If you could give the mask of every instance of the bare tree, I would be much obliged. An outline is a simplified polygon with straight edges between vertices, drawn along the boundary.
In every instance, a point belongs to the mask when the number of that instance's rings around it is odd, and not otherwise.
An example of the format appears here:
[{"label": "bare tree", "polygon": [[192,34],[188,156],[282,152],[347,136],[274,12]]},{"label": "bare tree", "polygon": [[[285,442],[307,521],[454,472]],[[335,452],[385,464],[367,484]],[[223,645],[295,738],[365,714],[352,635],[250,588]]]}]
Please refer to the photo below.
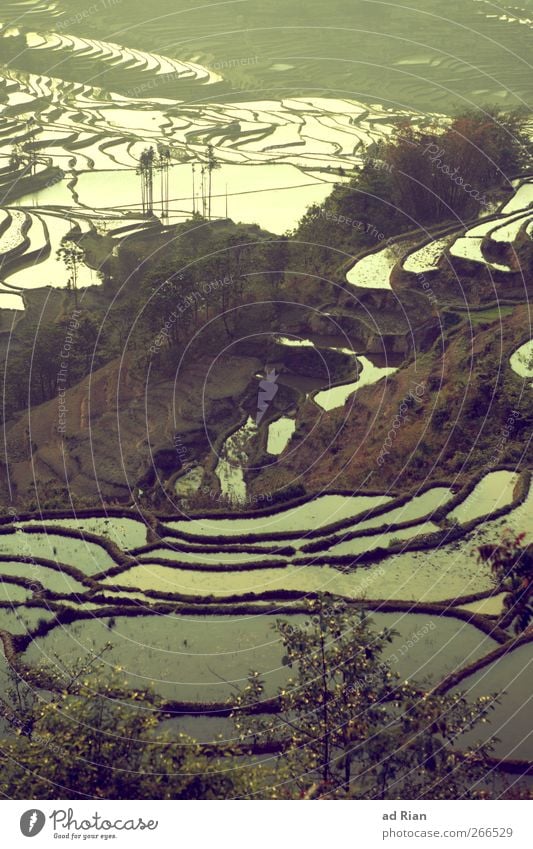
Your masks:
[{"label": "bare tree", "polygon": [[211,218],[212,187],[212,171],[220,168],[220,164],[216,158],[215,158],[213,146],[209,143],[207,146],[207,160],[208,182],[208,217]]},{"label": "bare tree", "polygon": [[169,210],[168,204],[169,182],[170,150],[168,146],[160,145],[158,147],[158,159],[157,157],[156,165],[160,173],[161,205],[161,212],[162,218],[167,218]]},{"label": "bare tree", "polygon": [[142,152],[139,161],[139,166],[136,173],[141,176],[141,184],[142,204],[143,214],[153,214],[153,172],[155,156],[154,148],[151,146]]}]

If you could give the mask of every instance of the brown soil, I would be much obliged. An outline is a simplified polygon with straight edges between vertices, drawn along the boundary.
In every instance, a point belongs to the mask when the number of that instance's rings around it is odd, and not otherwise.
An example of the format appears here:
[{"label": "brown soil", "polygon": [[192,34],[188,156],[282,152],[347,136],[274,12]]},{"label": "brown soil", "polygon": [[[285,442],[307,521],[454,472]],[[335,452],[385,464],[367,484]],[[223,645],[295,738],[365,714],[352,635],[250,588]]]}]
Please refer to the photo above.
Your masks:
[{"label": "brown soil", "polygon": [[258,367],[258,362],[252,358],[221,357],[216,363],[204,358],[182,368],[175,381],[168,379],[145,383],[137,379],[128,361],[113,361],[87,377],[65,393],[64,433],[60,433],[59,398],[35,407],[9,428],[6,435],[4,485],[7,489],[7,475],[21,504],[33,499],[45,503],[52,487],[67,487],[74,497],[85,497],[89,503],[130,501],[132,490],[162,448],[175,453],[174,434],[180,433],[186,454],[176,455],[175,463],[197,458],[209,451],[209,440],[205,422],[209,422],[210,436],[214,439],[218,427],[224,423],[224,415],[215,412],[226,406],[225,414],[236,415],[238,401]]}]

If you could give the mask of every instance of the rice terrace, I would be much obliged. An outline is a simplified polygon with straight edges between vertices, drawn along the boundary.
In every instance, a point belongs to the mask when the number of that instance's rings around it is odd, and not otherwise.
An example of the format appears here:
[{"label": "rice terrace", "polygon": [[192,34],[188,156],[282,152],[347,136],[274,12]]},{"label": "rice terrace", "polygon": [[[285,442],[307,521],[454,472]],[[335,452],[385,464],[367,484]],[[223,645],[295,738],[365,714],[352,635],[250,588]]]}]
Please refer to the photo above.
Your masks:
[{"label": "rice terrace", "polygon": [[[529,0],[497,5],[486,0],[383,2],[376,0],[192,2],[181,0],[0,0],[0,347],[2,362],[2,449],[0,461],[0,654],[1,791],[5,799],[527,800],[532,794],[531,672],[533,657],[533,335],[529,295],[533,293],[533,79],[529,62],[533,13]],[[403,805],[401,820],[418,819]]]}]

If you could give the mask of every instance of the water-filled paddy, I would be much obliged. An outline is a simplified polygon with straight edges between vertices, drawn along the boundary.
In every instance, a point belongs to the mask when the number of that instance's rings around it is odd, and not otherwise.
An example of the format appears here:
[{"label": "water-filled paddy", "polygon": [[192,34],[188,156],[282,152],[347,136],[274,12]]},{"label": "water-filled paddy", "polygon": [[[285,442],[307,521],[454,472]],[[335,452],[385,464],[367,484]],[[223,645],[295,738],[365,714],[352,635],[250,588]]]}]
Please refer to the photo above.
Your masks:
[{"label": "water-filled paddy", "polygon": [[506,597],[506,593],[499,593],[483,599],[461,605],[461,608],[472,612],[490,616],[498,616],[502,614],[504,609],[504,600]]},{"label": "water-filled paddy", "polygon": [[385,367],[374,365],[366,356],[358,355],[357,358],[361,366],[361,370],[357,380],[353,382],[332,387],[318,392],[314,397],[315,402],[326,411],[331,410],[344,405],[349,397],[355,392],[364,387],[376,383],[383,378],[396,372],[398,368],[392,367]]},{"label": "water-filled paddy", "polygon": [[391,496],[383,495],[364,496],[324,495],[297,506],[268,515],[251,518],[219,519],[210,518],[194,519],[190,521],[169,521],[164,524],[173,529],[190,534],[209,535],[261,534],[268,536],[274,533],[287,532],[303,532],[346,519],[391,501]]},{"label": "water-filled paddy", "polygon": [[374,566],[369,567],[368,580],[372,582],[372,587],[367,589],[367,595],[387,599],[426,601],[440,601],[489,590],[493,585],[489,566],[477,564],[475,557],[475,540],[467,544],[442,546],[438,549],[397,554]]},{"label": "water-filled paddy", "polygon": [[511,270],[508,266],[490,261],[485,258],[482,248],[483,240],[482,236],[474,238],[459,238],[450,246],[450,254],[455,257],[477,263],[482,264],[490,269],[505,272],[510,272]]},{"label": "water-filled paddy", "polygon": [[399,256],[398,248],[394,245],[382,249],[382,250],[376,253],[371,254],[357,261],[353,267],[347,273],[346,278],[349,283],[355,286],[366,288],[391,289],[390,278],[391,271],[398,260]]},{"label": "water-filled paddy", "polygon": [[492,231],[490,235],[491,239],[497,242],[503,242],[512,243],[517,239],[521,230],[527,226],[527,224],[531,219],[531,213],[525,215],[521,215],[511,219],[506,223]]},{"label": "water-filled paddy", "polygon": [[452,491],[447,487],[440,487],[436,486],[429,489],[425,492],[410,499],[404,504],[373,518],[364,521],[357,524],[357,530],[362,530],[371,528],[391,525],[418,519],[433,512],[447,502],[452,496]]},{"label": "water-filled paddy", "polygon": [[127,687],[148,687],[153,683],[155,691],[168,698],[195,701],[213,700],[224,701],[234,692],[234,686],[244,686],[248,670],[256,668],[262,671],[268,693],[272,696],[286,676],[286,668],[281,665],[282,653],[279,636],[272,631],[273,617],[266,616],[246,617],[189,617],[148,615],[133,617],[116,617],[114,627],[108,628],[108,619],[93,619],[54,629],[46,637],[35,640],[24,655],[33,664],[53,660],[55,652],[64,664],[73,658],[100,651],[109,641],[114,647],[102,659],[109,670],[118,665],[125,670],[119,674]]},{"label": "water-filled paddy", "polygon": [[371,536],[363,536],[338,543],[328,548],[327,555],[335,556],[354,555],[380,547],[386,547],[401,541],[413,539],[414,537],[435,533],[439,530],[438,526],[431,522],[427,522],[407,528],[401,528],[383,533],[378,533]]},{"label": "water-filled paddy", "polygon": [[[212,200],[212,217],[224,218],[226,214],[226,184],[230,187],[228,191],[228,215],[236,221],[253,222],[270,231],[281,233],[294,226],[310,204],[322,201],[331,191],[331,185],[302,173],[293,165],[242,165],[224,164],[215,173]],[[103,207],[102,199],[111,193],[117,206],[140,209],[138,178],[134,171],[117,171],[84,172],[80,175],[75,188],[83,205],[94,208]],[[180,219],[193,213],[192,173],[189,165],[175,165],[172,170],[173,184],[181,187],[171,198],[171,221],[175,214]],[[38,200],[42,204],[52,202],[43,196]],[[280,205],[280,194],[287,199]]]},{"label": "water-filled paddy", "polygon": [[403,267],[406,272],[418,274],[431,271],[438,267],[439,262],[444,252],[449,246],[453,238],[449,236],[431,242],[418,250],[408,255],[403,264]]},{"label": "water-filled paddy", "polygon": [[0,553],[14,555],[39,557],[65,563],[76,567],[86,574],[91,575],[116,565],[114,561],[104,548],[94,543],[75,538],[49,533],[26,533],[20,530],[14,533],[0,534]]},{"label": "water-filled paddy", "polygon": [[501,212],[504,214],[508,214],[529,207],[533,202],[533,182],[528,181],[522,182],[516,180],[513,184],[516,190],[513,196],[502,208]]},{"label": "water-filled paddy", "polygon": [[228,552],[223,551],[209,552],[196,551],[192,550],[187,551],[173,550],[169,547],[163,547],[154,549],[142,556],[144,560],[153,558],[186,563],[197,564],[225,564],[229,565],[234,564],[251,563],[260,561],[276,559],[277,555],[268,553]]},{"label": "water-filled paddy", "polygon": [[499,644],[471,624],[449,617],[442,617],[423,614],[369,612],[377,629],[388,628],[398,632],[390,648],[385,649],[383,657],[389,661],[393,670],[403,679],[407,677],[420,682],[427,681],[434,683],[493,651]]},{"label": "water-filled paddy", "polygon": [[495,745],[495,755],[499,757],[533,759],[533,733],[531,729],[531,707],[533,697],[531,693],[531,677],[533,657],[531,642],[514,650],[462,681],[457,689],[463,691],[472,699],[482,695],[504,693],[501,697],[501,704],[494,704],[494,710],[489,713],[490,723],[460,737],[460,745],[471,744],[479,740],[484,740],[493,735],[500,739]]},{"label": "water-filled paddy", "polygon": [[[56,612],[44,608],[17,606],[12,608],[0,608],[0,629],[4,630],[14,635],[24,634],[31,630],[35,629],[38,624],[41,620],[49,621],[55,617]],[[1,656],[3,660],[3,654],[0,652]]]},{"label": "water-filled paddy", "polygon": [[269,425],[267,443],[267,452],[272,455],[278,455],[282,453],[288,445],[296,427],[296,421],[289,417],[281,417]]},{"label": "water-filled paddy", "polygon": [[4,290],[0,290],[0,308],[8,310],[23,311],[25,308],[23,298],[19,295]]},{"label": "water-filled paddy", "polygon": [[[112,578],[106,579],[104,583],[135,587],[141,589],[153,589],[166,593],[175,593],[223,596],[252,592],[257,594],[282,590],[295,590],[301,592],[326,592],[351,598],[372,597],[383,598],[384,588],[380,579],[377,585],[373,580],[374,576],[371,571],[362,569],[344,574],[336,569],[326,566],[289,566],[282,568],[271,568],[248,571],[209,572],[196,570],[187,570],[147,563],[133,568]],[[372,583],[374,588],[369,592]]]},{"label": "water-filled paddy", "polygon": [[452,598],[492,589],[493,583],[489,565],[477,561],[477,547],[482,544],[498,542],[506,528],[510,528],[518,533],[529,527],[529,519],[533,505],[533,488],[524,503],[501,518],[482,523],[462,539],[427,551],[407,552],[391,557],[378,565],[381,576],[379,580],[381,585],[387,588],[386,598],[409,598],[428,601]]},{"label": "water-filled paddy", "polygon": [[489,473],[483,477],[466,499],[447,515],[448,519],[455,520],[461,523],[467,522],[484,515],[489,514],[511,503],[518,477],[516,473],[502,470]]},{"label": "water-filled paddy", "polygon": [[513,371],[521,377],[533,377],[533,340],[530,340],[516,350],[512,355],[510,359],[510,365]]},{"label": "water-filled paddy", "polygon": [[147,529],[143,523],[134,519],[118,517],[80,517],[69,519],[63,518],[59,519],[53,518],[35,519],[16,523],[16,527],[23,527],[38,524],[44,524],[51,527],[57,526],[63,528],[68,528],[102,536],[117,544],[120,548],[129,549],[140,547],[146,544]]},{"label": "water-filled paddy", "polygon": [[66,573],[62,572],[36,564],[16,562],[4,562],[0,561],[0,576],[12,576],[24,578],[40,583],[44,588],[54,592],[67,594],[74,593],[85,593],[88,589],[82,584]]},{"label": "water-filled paddy", "polygon": [[62,206],[66,207],[74,205],[74,199],[71,191],[68,185],[68,178],[64,178],[56,181],[30,193],[12,202],[15,206],[21,206],[42,207],[47,206]]},{"label": "water-filled paddy", "polygon": [[[185,108],[172,99],[152,98],[148,87],[141,100],[35,74],[19,75],[4,87],[4,104],[30,110],[34,96],[49,98],[48,110],[35,107],[42,153],[57,164],[88,172],[73,174],[23,199],[19,204],[59,204],[58,217],[44,212],[53,247],[49,258],[11,275],[13,285],[66,285],[65,271],[55,260],[55,249],[72,222],[72,209],[87,203],[88,221],[97,217],[93,207],[117,203],[139,207],[139,182],[134,170],[142,145],[164,138],[173,149],[171,222],[186,218],[194,204],[190,163],[180,164],[183,155],[197,162],[205,153],[205,143],[213,138],[221,166],[213,174],[213,216],[258,222],[277,233],[293,226],[311,201],[321,199],[361,161],[369,144],[390,133],[394,116],[382,108],[329,98],[297,98],[279,100],[267,89],[262,102],[217,104],[214,91],[205,103],[205,91]],[[130,594],[109,592],[106,597],[149,602],[142,589],[216,595],[282,589],[332,592],[349,597],[440,599],[492,587],[489,569],[471,556],[480,541],[495,540],[507,524],[524,530],[532,507],[528,505],[495,523],[486,523],[466,539],[428,552],[407,553],[345,574],[330,566],[217,572],[195,569],[197,565],[240,565],[272,558],[272,553],[173,551],[163,545],[145,557],[169,558],[191,564],[188,570],[147,563],[109,579],[138,589]],[[241,679],[251,667],[267,673],[270,692],[283,677],[280,648],[270,629],[273,618],[152,617],[94,620],[59,628],[29,649],[34,661],[45,648],[52,663],[55,649],[67,661],[108,641],[115,642],[112,659],[126,667],[140,687],[158,676],[162,692],[183,698],[225,697],[235,691],[225,680]],[[99,40],[63,34],[33,34],[27,39],[32,61],[45,61],[48,53],[58,74],[64,59],[75,69],[91,58],[109,77],[125,86],[157,82],[157,75],[176,73],[176,98],[184,82],[202,85],[218,78],[196,64]],[[399,655],[394,667],[401,675],[437,679],[492,648],[490,638],[457,619],[376,613],[376,622],[397,627],[401,634],[390,649]],[[213,519],[171,523],[181,532],[219,535],[233,543],[233,534],[288,532],[301,546],[308,532],[392,501],[385,496],[324,496],[308,504],[256,519]],[[387,526],[385,532],[336,544],[329,554],[354,554],[437,529],[423,518],[452,495],[446,487],[440,487],[358,525],[359,530]],[[91,574],[115,565],[103,548],[54,534],[0,535],[0,551],[43,556],[69,563]],[[517,213],[531,202],[531,184],[522,185],[486,232],[471,230],[469,249],[478,261],[502,271],[508,267],[486,263],[478,236],[512,242],[528,216]],[[511,501],[514,478],[510,472],[490,474],[448,518],[463,521],[478,517]],[[132,520],[50,520],[52,527],[70,527],[100,534],[125,549],[144,545],[147,529]],[[412,50],[389,57],[397,86],[401,67],[423,68],[426,75],[452,74],[469,86],[466,63]],[[364,259],[348,272],[348,281],[364,287],[390,289],[390,272],[401,250],[387,249]],[[229,440],[218,470],[224,495],[243,499],[246,493],[242,464],[238,463],[240,447]],[[84,591],[80,582],[49,569],[11,562],[0,567],[5,574],[34,577],[56,592]],[[369,364],[357,380],[316,394],[316,400],[326,411],[343,405],[353,392],[388,373]],[[296,78],[314,79],[315,66],[281,56],[266,63],[272,78],[281,72],[287,91],[297,92]],[[417,274],[434,269],[451,241],[445,237],[408,256],[403,268]],[[265,449],[275,457],[287,447],[296,423],[286,416],[270,425]],[[22,620],[15,611],[0,609],[0,621],[16,634],[50,614],[41,610],[20,608]],[[0,244],[8,251],[20,244],[25,213],[19,210]],[[186,497],[201,484],[202,469],[176,481],[176,494]],[[464,605],[471,612],[498,614],[502,595]],[[44,246],[43,233],[35,218],[28,233],[32,250]],[[29,590],[3,582],[4,597],[25,599]],[[524,377],[533,377],[516,351],[509,366]],[[19,296],[4,292],[0,306],[22,307]],[[408,520],[420,521],[419,526],[394,532],[389,525]],[[394,97],[396,103],[418,99],[416,79],[405,98]],[[1,136],[5,142],[20,132],[24,118]],[[161,30],[150,22],[151,43],[161,42]],[[79,286],[99,281],[81,269]],[[96,605],[69,603],[73,610],[93,611]],[[379,78],[375,90],[388,91]],[[419,117],[403,112],[407,123]],[[402,654],[403,643],[414,643]],[[362,84],[349,90],[369,90]]]},{"label": "water-filled paddy", "polygon": [[[267,695],[273,695],[288,675],[282,662],[283,650],[279,636],[273,629],[274,618],[270,616],[240,617],[219,616],[207,617],[148,616],[85,620],[52,630],[46,637],[35,639],[24,655],[30,664],[40,664],[57,656],[59,662],[67,662],[70,655],[87,656],[111,642],[112,649],[103,656],[104,662],[129,688],[153,686],[155,691],[168,698],[190,701],[225,701],[236,687],[243,687],[249,670],[258,671],[265,682]],[[495,646],[494,641],[471,625],[453,619],[415,614],[392,614],[370,613],[374,629],[388,627],[398,632],[382,656],[401,677],[436,682],[445,675],[489,653]],[[293,624],[304,621],[302,617],[292,617]]]},{"label": "water-filled paddy", "polygon": [[17,584],[4,581],[0,577],[0,601],[7,602],[25,602],[33,595],[31,590]]},{"label": "water-filled paddy", "polygon": [[10,212],[12,220],[9,226],[0,236],[0,255],[11,251],[21,243],[23,238],[22,231],[22,227],[26,219],[25,213],[15,209],[11,209]]},{"label": "water-filled paddy", "polygon": [[[292,531],[299,557],[305,557],[311,565],[293,565],[236,571],[231,568],[288,559],[276,551],[286,543],[282,540],[269,551],[259,546],[256,551],[206,551],[192,544],[183,551],[173,549],[173,539],[143,555],[143,563],[108,579],[104,583],[162,592],[219,596],[290,589],[306,593],[324,591],[352,598],[360,597],[409,600],[439,600],[490,590],[492,585],[489,567],[476,561],[476,547],[483,542],[497,541],[506,526],[523,530],[532,496],[531,492],[524,504],[498,519],[482,523],[464,539],[424,551],[410,551],[390,556],[374,565],[341,571],[328,565],[313,566],[313,558],[353,557],[376,548],[384,548],[436,533],[440,527],[429,520],[403,529],[390,526],[424,517],[445,504],[452,494],[448,487],[434,487],[401,505],[360,523],[351,523],[327,542],[329,546],[312,554],[301,551],[306,531],[360,515],[370,508],[388,504],[389,496],[342,496],[328,495],[269,516],[250,518],[181,520],[168,523],[173,529],[201,535],[220,535],[235,543],[234,535],[259,533],[268,536],[281,531]],[[74,565],[89,575],[114,567],[116,563],[101,546],[80,539],[40,533],[26,534],[19,530],[14,534],[0,534],[0,551],[20,556],[30,554]],[[512,501],[516,478],[513,472],[500,471],[487,474],[462,504],[449,515],[465,522],[490,512]],[[119,519],[115,528],[111,518],[55,520],[75,528],[81,522],[83,529],[104,532],[130,546],[145,542],[144,527],[133,519]],[[85,592],[83,585],[68,576],[50,569],[13,562],[5,565],[5,574],[33,578],[56,593]],[[6,584],[5,589],[15,601],[26,599],[27,590]],[[342,535],[382,527],[381,532],[345,540]],[[190,565],[190,569],[162,565],[150,562],[157,559]],[[226,567],[224,571],[211,571],[197,567]]]},{"label": "water-filled paddy", "polygon": [[[271,568],[248,571],[211,572],[196,570],[186,570],[148,563],[134,567],[112,578],[105,579],[103,583],[169,593],[226,596],[236,594],[273,592],[281,590],[293,590],[305,593],[326,592],[348,598],[413,601],[419,599],[437,601],[453,595],[446,582],[438,581],[438,569],[433,559],[426,564],[422,559],[411,574],[407,565],[397,568],[390,562],[363,567],[344,572],[330,566],[290,565],[283,568]],[[453,570],[450,566],[451,578],[455,576],[457,595],[464,595],[475,591],[469,586],[467,573],[460,581],[464,566],[461,559]],[[489,589],[491,585],[489,581],[484,588]]]},{"label": "water-filled paddy", "polygon": [[[9,275],[6,279],[9,285],[21,288],[33,288],[45,286],[66,287],[70,273],[65,264],[56,254],[61,245],[61,241],[71,231],[73,224],[69,219],[64,219],[54,216],[42,216],[48,230],[51,249],[47,258],[41,261],[37,260],[29,265]],[[77,286],[80,288],[101,283],[101,279],[97,272],[81,261],[77,268]]]}]

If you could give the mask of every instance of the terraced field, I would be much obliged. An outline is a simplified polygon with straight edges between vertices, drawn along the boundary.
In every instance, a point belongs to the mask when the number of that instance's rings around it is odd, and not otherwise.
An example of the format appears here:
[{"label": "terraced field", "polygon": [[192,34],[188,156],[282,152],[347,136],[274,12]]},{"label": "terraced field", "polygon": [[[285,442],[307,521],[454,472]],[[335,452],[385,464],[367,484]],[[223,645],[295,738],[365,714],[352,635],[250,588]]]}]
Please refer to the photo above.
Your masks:
[{"label": "terraced field", "polygon": [[[531,11],[526,3],[503,3],[497,9],[488,1],[449,0],[445,15],[438,0],[414,0],[406,8],[382,7],[356,0],[338,0],[329,6],[326,26],[321,0],[309,0],[306,5],[306,23],[302,25],[299,5],[291,0],[272,0],[268,7],[256,0],[234,7],[230,4],[214,3],[206,6],[178,0],[169,8],[166,0],[153,0],[148,16],[143,0],[131,0],[126,15],[120,0],[103,4],[97,15],[88,15],[85,0],[28,3],[23,0],[6,0],[2,8],[12,33],[23,24],[40,35],[34,39],[33,55],[24,57],[26,71],[39,63],[60,64],[64,78],[84,82],[91,73],[90,57],[99,58],[98,84],[125,94],[133,86],[140,87],[142,95],[172,96],[176,86],[182,99],[218,96],[198,89],[203,87],[243,96],[249,88],[266,97],[277,96],[280,91],[301,92],[304,85],[316,95],[339,96],[364,92],[370,101],[408,104],[408,108],[446,111],[461,102],[513,103],[527,100],[531,93],[528,59]],[[224,81],[207,86],[196,65],[210,69],[211,79],[218,73]],[[152,84],[148,74],[160,69],[158,83]],[[157,61],[157,56],[172,57],[175,65]],[[117,54],[107,42],[120,43],[122,52]],[[472,50],[471,32],[476,32],[476,50]],[[69,55],[75,48],[78,54],[74,60]]]},{"label": "terraced field", "polygon": [[[502,690],[512,679],[514,651],[520,652],[520,669],[531,662],[531,638],[516,641],[502,618],[502,596],[491,580],[489,568],[473,557],[477,545],[498,540],[504,526],[519,532],[533,505],[530,474],[496,469],[455,494],[450,487],[432,487],[407,499],[373,494],[323,496],[249,518],[140,516],[128,511],[99,515],[23,517],[3,523],[0,528],[0,633],[8,662],[18,669],[22,660],[35,670],[52,662],[63,664],[73,654],[90,657],[111,642],[112,652],[105,659],[129,688],[150,686],[182,712],[196,714],[197,735],[204,740],[231,725],[212,722],[209,713],[228,711],[235,688],[241,685],[251,667],[261,673],[267,683],[267,696],[273,696],[287,676],[272,623],[275,617],[299,619],[306,611],[306,601],[324,592],[368,610],[377,623],[397,629],[388,659],[402,675],[450,687],[464,675],[467,690],[481,691],[485,668],[490,678],[499,649],[506,658],[498,685]],[[532,758],[529,743],[516,744],[525,727],[526,717],[523,711],[519,729],[507,720],[520,694],[514,688],[508,711],[500,708],[494,725],[486,731],[499,734],[498,757]],[[401,646],[418,633],[413,651],[403,652]],[[178,727],[191,730],[185,717]]]},{"label": "terraced field", "polygon": [[[477,267],[481,266],[492,275],[496,273],[495,282],[502,280],[501,292],[505,291],[502,275],[515,275],[515,279],[522,279],[521,265],[517,253],[517,244],[527,236],[533,224],[533,183],[530,178],[513,181],[511,198],[502,204],[496,213],[484,217],[481,222],[434,239],[413,243],[412,239],[400,240],[365,255],[347,270],[346,279],[351,286],[366,289],[394,289],[394,279],[403,273],[415,276],[434,275],[447,268],[454,268],[454,258],[461,261],[457,271],[475,272]],[[496,262],[491,257],[504,251],[506,262]]]},{"label": "terraced field", "polygon": [[[255,221],[265,228],[278,233],[293,227],[310,203],[322,200],[331,190],[331,184],[352,171],[370,145],[390,133],[396,120],[422,121],[424,116],[396,108],[389,109],[345,98],[306,96],[221,103],[212,93],[192,103],[179,95],[182,84],[211,92],[218,90],[223,77],[194,61],[183,61],[104,40],[25,26],[29,12],[23,3],[17,25],[0,29],[0,46],[18,46],[17,59],[0,73],[0,163],[9,161],[14,145],[29,142],[35,154],[31,180],[23,173],[14,188],[5,169],[0,168],[0,188],[14,203],[2,208],[0,251],[4,291],[42,285],[65,285],[65,275],[54,258],[61,240],[72,226],[89,231],[97,220],[109,220],[112,233],[119,218],[141,213],[139,178],[136,173],[141,151],[148,145],[168,144],[171,156],[169,209],[161,225],[186,219],[195,209],[205,211],[199,189],[208,144],[214,144],[219,168],[213,175],[212,217],[230,216],[236,220]],[[491,241],[510,246],[531,223],[526,210],[531,198],[531,182],[519,185],[512,200],[503,205],[498,217],[468,229],[463,236],[421,249],[408,244],[395,244],[360,260],[347,274],[348,283],[361,287],[386,288],[399,257],[408,273],[432,272],[438,265],[439,250],[466,263],[484,263],[490,272],[513,272],[515,264],[490,260]],[[174,97],[156,97],[152,93],[162,78],[173,81]],[[86,267],[79,283],[80,287],[98,283],[98,277]],[[45,4],[32,11],[32,26],[46,9]],[[108,85],[115,78],[121,82],[119,93]],[[55,7],[45,13],[64,17],[64,12]],[[13,295],[2,303],[13,306]]]},{"label": "terraced field", "polygon": [[[353,246],[339,253],[329,278],[301,282],[338,288],[338,299],[329,304],[318,287],[311,317],[297,336],[290,305],[264,350],[224,355],[203,380],[203,355],[171,385],[162,368],[153,385],[140,387],[135,360],[109,359],[68,388],[69,430],[59,435],[56,396],[27,411],[17,408],[4,431],[6,480],[22,503],[40,503],[40,489],[66,484],[73,504],[102,502],[102,509],[21,514],[0,517],[0,662],[31,682],[43,697],[56,686],[49,675],[75,658],[102,658],[111,677],[129,691],[150,686],[163,701],[159,719],[208,743],[235,733],[228,715],[250,670],[257,670],[266,682],[266,698],[274,697],[289,675],[275,619],[300,623],[314,600],[333,597],[396,631],[385,659],[402,678],[424,681],[444,692],[465,688],[469,696],[507,689],[511,693],[477,735],[498,735],[497,758],[533,760],[528,724],[526,674],[531,662],[532,629],[516,639],[502,587],[477,555],[479,545],[498,542],[506,528],[518,534],[531,528],[533,484],[525,459],[499,467],[497,454],[475,476],[464,462],[457,481],[432,469],[425,486],[386,485],[379,473],[359,490],[332,488],[340,469],[350,483],[336,439],[338,432],[351,448],[347,418],[364,427],[387,394],[392,421],[415,366],[436,382],[435,301],[452,328],[471,323],[473,342],[488,351],[485,323],[511,314],[518,325],[525,314],[523,254],[533,232],[533,177],[522,173],[501,190],[489,213],[429,230],[415,227],[358,254]],[[516,105],[532,94],[525,37],[533,22],[524,9],[498,9],[483,0],[413,1],[410,8],[350,0],[351,28],[344,25],[348,0],[333,1],[325,27],[323,0],[308,0],[305,26],[292,1],[198,4],[153,0],[148,17],[144,0],[102,4],[101,13],[88,18],[83,0],[5,0],[0,11],[0,314],[6,336],[25,310],[30,321],[49,299],[68,302],[51,289],[73,288],[72,273],[57,252],[72,238],[84,252],[76,273],[78,289],[95,288],[111,278],[93,245],[101,234],[112,257],[126,243],[138,272],[143,235],[171,241],[177,225],[199,212],[206,219],[254,224],[275,235],[290,234],[311,204],[322,201],[379,150],[379,141],[408,127],[446,126],[459,105]],[[506,331],[503,377],[530,394],[533,371],[532,332],[525,322]],[[433,462],[421,429],[448,432],[447,410],[441,408],[419,427],[416,461]],[[157,159],[152,202],[141,188],[140,163],[150,147]],[[281,363],[277,403],[260,411],[260,391],[272,376],[271,363]],[[175,458],[179,426],[191,437],[185,460]],[[160,513],[161,494],[176,496],[175,514]],[[144,461],[173,450],[173,460],[163,469]],[[316,431],[302,453],[303,475],[289,458]],[[319,438],[327,448],[323,469],[314,470]],[[168,158],[168,199],[164,199],[163,152]],[[472,62],[471,34],[475,31],[478,54]],[[448,350],[461,347],[450,332]],[[35,482],[36,500],[30,502],[30,479]],[[218,508],[190,508],[219,500]],[[277,10],[285,26],[271,25]]]},{"label": "terraced field", "polygon": [[[1,308],[21,309],[24,299],[14,293],[36,286],[65,286],[66,274],[55,256],[62,240],[73,227],[89,233],[97,222],[106,222],[118,241],[125,236],[118,221],[137,217],[136,227],[165,227],[189,217],[194,210],[207,211],[201,188],[208,144],[214,145],[218,167],[214,172],[210,216],[255,222],[277,234],[293,227],[310,204],[321,200],[360,163],[369,147],[392,132],[396,122],[420,123],[428,118],[412,109],[385,107],[378,100],[361,102],[352,97],[301,95],[247,97],[241,92],[228,95],[235,63],[217,71],[192,56],[178,59],[159,50],[152,52],[118,40],[90,37],[78,31],[84,17],[75,4],[38,4],[30,11],[27,3],[8,3],[0,33],[0,52],[9,62],[0,69],[0,259],[2,269]],[[362,288],[388,288],[399,261],[407,273],[433,272],[446,257],[468,264],[484,264],[488,271],[503,274],[517,270],[511,247],[532,221],[526,210],[531,198],[531,182],[519,185],[513,198],[503,205],[499,215],[453,239],[437,240],[434,247],[397,243],[358,261],[347,273],[347,282]],[[170,150],[169,204],[162,209],[156,192],[153,220],[143,220],[138,165],[143,148],[165,144]],[[402,56],[392,62],[396,70],[419,67],[449,71],[452,67],[442,55],[429,61]],[[16,181],[7,165],[16,145],[27,144],[33,153],[30,175],[23,165]],[[98,285],[99,277],[93,269],[83,265],[78,286]],[[160,36],[159,19],[172,28],[176,23],[167,15],[150,21],[146,38]],[[508,251],[504,261],[495,260],[490,247],[496,243]],[[123,14],[111,5],[102,20]],[[134,10],[128,38],[136,39]],[[172,96],[159,96],[161,84],[172,91]],[[499,16],[498,24],[516,22],[513,17]],[[485,11],[474,10],[480,24]],[[169,45],[168,36],[158,43]]]},{"label": "terraced field", "polygon": [[[5,286],[17,290],[32,286],[65,286],[65,276],[55,258],[61,241],[73,227],[87,233],[99,222],[109,222],[109,233],[121,239],[117,220],[139,217],[138,226],[165,227],[188,218],[194,210],[207,212],[201,188],[208,144],[215,146],[218,169],[214,172],[210,216],[255,222],[278,233],[294,226],[310,203],[325,199],[335,181],[361,163],[366,148],[391,130],[396,119],[421,120],[403,110],[385,110],[380,105],[368,106],[351,101],[311,97],[231,103],[215,102],[184,103],[179,99],[151,97],[150,85],[162,76],[181,81],[193,82],[200,88],[210,88],[221,79],[196,63],[181,63],[163,56],[125,48],[117,44],[64,34],[5,28],[0,31],[0,43],[23,39],[24,45],[17,61],[43,65],[47,72],[19,71],[11,65],[0,70],[0,202],[4,203],[0,250]],[[143,219],[140,184],[137,170],[142,149],[165,144],[170,151],[169,202],[163,210],[156,192],[154,214],[163,220]],[[128,96],[103,87],[97,70],[81,84],[68,81],[61,77],[65,62],[83,64],[87,59],[96,70],[99,63],[132,78]],[[17,180],[8,166],[16,147],[22,145],[34,152],[31,167],[22,163]],[[79,288],[99,282],[86,266],[79,282]],[[145,82],[134,85],[140,71]]]}]

